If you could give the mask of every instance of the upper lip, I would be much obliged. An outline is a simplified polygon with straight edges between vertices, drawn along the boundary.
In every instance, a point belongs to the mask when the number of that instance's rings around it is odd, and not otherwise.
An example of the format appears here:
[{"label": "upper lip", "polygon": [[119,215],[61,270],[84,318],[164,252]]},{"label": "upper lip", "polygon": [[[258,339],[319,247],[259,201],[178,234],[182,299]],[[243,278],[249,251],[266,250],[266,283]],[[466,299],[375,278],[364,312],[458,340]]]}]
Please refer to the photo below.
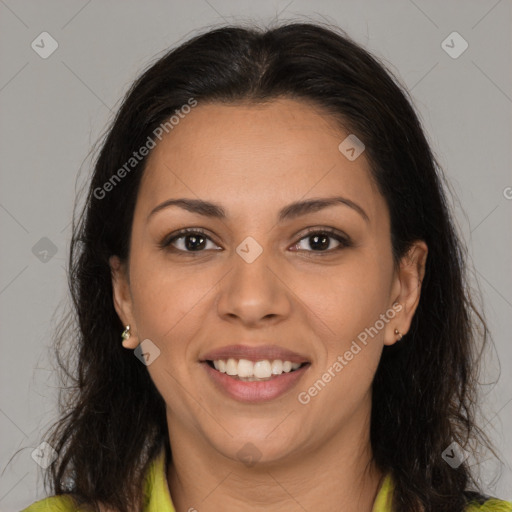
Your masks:
[{"label": "upper lip", "polygon": [[255,362],[263,360],[276,360],[289,361],[293,363],[301,363],[310,362],[308,357],[276,345],[262,345],[254,346],[238,344],[226,346],[210,351],[199,359],[202,361],[226,360],[230,358],[239,359],[246,359]]}]

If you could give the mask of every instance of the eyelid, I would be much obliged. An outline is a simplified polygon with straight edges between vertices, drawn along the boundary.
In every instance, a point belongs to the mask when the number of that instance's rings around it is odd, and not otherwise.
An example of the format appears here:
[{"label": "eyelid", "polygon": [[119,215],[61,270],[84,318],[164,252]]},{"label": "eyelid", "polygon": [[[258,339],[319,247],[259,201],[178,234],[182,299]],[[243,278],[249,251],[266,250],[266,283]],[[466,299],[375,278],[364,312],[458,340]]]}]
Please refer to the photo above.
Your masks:
[{"label": "eyelid", "polygon": [[[213,242],[216,243],[208,233],[203,228],[195,227],[189,228],[184,228],[163,237],[163,239],[158,243],[158,247],[162,249],[168,249],[168,247],[172,242],[189,234],[201,234]],[[192,251],[182,251],[176,248],[176,252],[187,253],[192,254]]]},{"label": "eyelid", "polygon": [[310,234],[315,233],[324,233],[338,237],[344,239],[348,243],[352,242],[351,241],[350,237],[342,231],[334,228],[328,227],[309,227],[301,234],[296,236],[300,236],[299,242],[301,240]]},{"label": "eyelid", "polygon": [[351,238],[343,232],[337,229],[329,227],[321,228],[323,227],[311,227],[306,229],[306,231],[301,234],[298,239],[293,245],[294,246],[298,245],[302,240],[314,234],[327,234],[329,238],[333,238],[339,242],[340,246],[324,251],[311,251],[297,250],[297,252],[305,252],[310,258],[310,254],[321,256],[326,256],[334,254],[344,248],[348,248],[354,246],[354,244]]},{"label": "eyelid", "polygon": [[[350,237],[343,232],[334,228],[328,227],[310,227],[295,237],[300,237],[291,246],[295,246],[305,238],[313,234],[326,234],[335,239],[342,245],[339,247],[325,251],[308,251],[298,250],[297,252],[315,253],[318,255],[326,254],[331,254],[343,247],[350,247],[354,245]],[[173,247],[168,249],[172,242],[184,237],[188,234],[202,234],[210,241],[218,245],[206,231],[202,228],[184,228],[166,236],[158,243],[158,247],[163,250],[167,249],[179,254],[191,254],[189,255],[199,254],[207,251],[184,251]]]}]

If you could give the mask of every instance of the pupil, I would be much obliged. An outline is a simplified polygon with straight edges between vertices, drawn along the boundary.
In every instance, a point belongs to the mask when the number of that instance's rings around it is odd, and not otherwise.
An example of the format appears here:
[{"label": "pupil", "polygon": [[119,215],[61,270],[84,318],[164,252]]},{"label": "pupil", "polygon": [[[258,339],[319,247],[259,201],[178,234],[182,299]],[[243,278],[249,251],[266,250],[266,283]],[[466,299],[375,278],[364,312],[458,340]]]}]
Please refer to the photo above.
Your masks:
[{"label": "pupil", "polygon": [[[320,235],[315,235],[310,237],[310,240],[315,240],[313,241],[315,242],[311,243],[311,247],[316,250],[319,249],[327,249],[329,245],[329,237],[324,235],[318,236]],[[323,243],[317,244],[320,239]],[[320,247],[317,246],[319,245]]]},{"label": "pupil", "polygon": [[[185,239],[185,244],[188,250],[194,250],[199,248],[203,248],[205,244],[205,239],[202,235],[196,236],[198,235],[188,235]],[[198,240],[202,241],[197,245],[196,245]],[[191,241],[191,243],[188,242]]]}]

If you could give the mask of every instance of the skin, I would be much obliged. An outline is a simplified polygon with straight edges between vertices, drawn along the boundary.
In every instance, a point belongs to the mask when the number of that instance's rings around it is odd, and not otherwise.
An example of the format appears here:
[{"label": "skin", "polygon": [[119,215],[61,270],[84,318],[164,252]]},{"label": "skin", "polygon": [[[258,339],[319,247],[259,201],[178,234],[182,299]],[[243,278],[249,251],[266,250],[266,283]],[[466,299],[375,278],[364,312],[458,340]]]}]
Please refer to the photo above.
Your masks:
[{"label": "skin", "polygon": [[[146,369],[165,400],[173,458],[166,474],[176,511],[221,511],[328,510],[371,511],[383,474],[372,462],[369,428],[371,405],[371,384],[384,346],[396,343],[395,327],[405,335],[418,305],[428,249],[424,241],[417,241],[395,272],[392,260],[389,213],[385,201],[371,180],[365,154],[350,162],[337,148],[347,134],[326,113],[307,103],[281,98],[264,104],[198,104],[151,152],[141,184],[134,214],[129,262],[111,257],[115,307],[124,325],[130,325],[132,336],[122,344],[133,351],[143,339],[150,339],[162,352]],[[250,345],[273,343],[308,356],[312,364],[296,387],[277,399],[257,404],[246,404],[227,397],[213,386],[198,358],[213,348],[243,342]],[[396,303],[403,307],[306,406],[298,402],[297,394],[308,389],[349,348],[353,340]],[[354,209],[339,204],[278,224],[277,211],[294,201],[334,196],[348,197],[366,211],[368,222]],[[147,218],[156,206],[169,199],[182,197],[213,201],[223,206],[229,216],[224,220],[208,218],[172,205]],[[198,252],[186,251],[183,238],[174,242],[175,252],[157,247],[162,238],[186,227],[203,228],[211,241]],[[328,248],[315,251],[306,229],[332,228],[349,236],[354,246],[344,247],[332,237]],[[235,250],[248,235],[261,245],[263,253],[249,265]],[[256,464],[249,467],[236,455],[248,442],[256,446],[261,456]]]}]

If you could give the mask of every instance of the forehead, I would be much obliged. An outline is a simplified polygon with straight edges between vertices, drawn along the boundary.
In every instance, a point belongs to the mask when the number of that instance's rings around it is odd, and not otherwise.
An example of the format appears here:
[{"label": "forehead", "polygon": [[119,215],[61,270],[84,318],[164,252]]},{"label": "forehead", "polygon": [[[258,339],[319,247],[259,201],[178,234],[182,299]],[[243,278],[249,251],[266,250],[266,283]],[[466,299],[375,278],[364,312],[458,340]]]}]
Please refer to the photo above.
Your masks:
[{"label": "forehead", "polygon": [[140,207],[147,211],[159,203],[173,197],[188,197],[214,200],[231,205],[234,209],[247,207],[268,209],[268,204],[275,202],[275,209],[305,197],[333,195],[338,192],[361,204],[371,218],[377,214],[382,201],[370,176],[369,166],[364,153],[354,161],[348,160],[337,147],[350,134],[322,109],[312,104],[292,99],[278,99],[261,104],[248,103],[228,104],[214,103],[198,104],[158,143],[149,156],[139,192]]}]

